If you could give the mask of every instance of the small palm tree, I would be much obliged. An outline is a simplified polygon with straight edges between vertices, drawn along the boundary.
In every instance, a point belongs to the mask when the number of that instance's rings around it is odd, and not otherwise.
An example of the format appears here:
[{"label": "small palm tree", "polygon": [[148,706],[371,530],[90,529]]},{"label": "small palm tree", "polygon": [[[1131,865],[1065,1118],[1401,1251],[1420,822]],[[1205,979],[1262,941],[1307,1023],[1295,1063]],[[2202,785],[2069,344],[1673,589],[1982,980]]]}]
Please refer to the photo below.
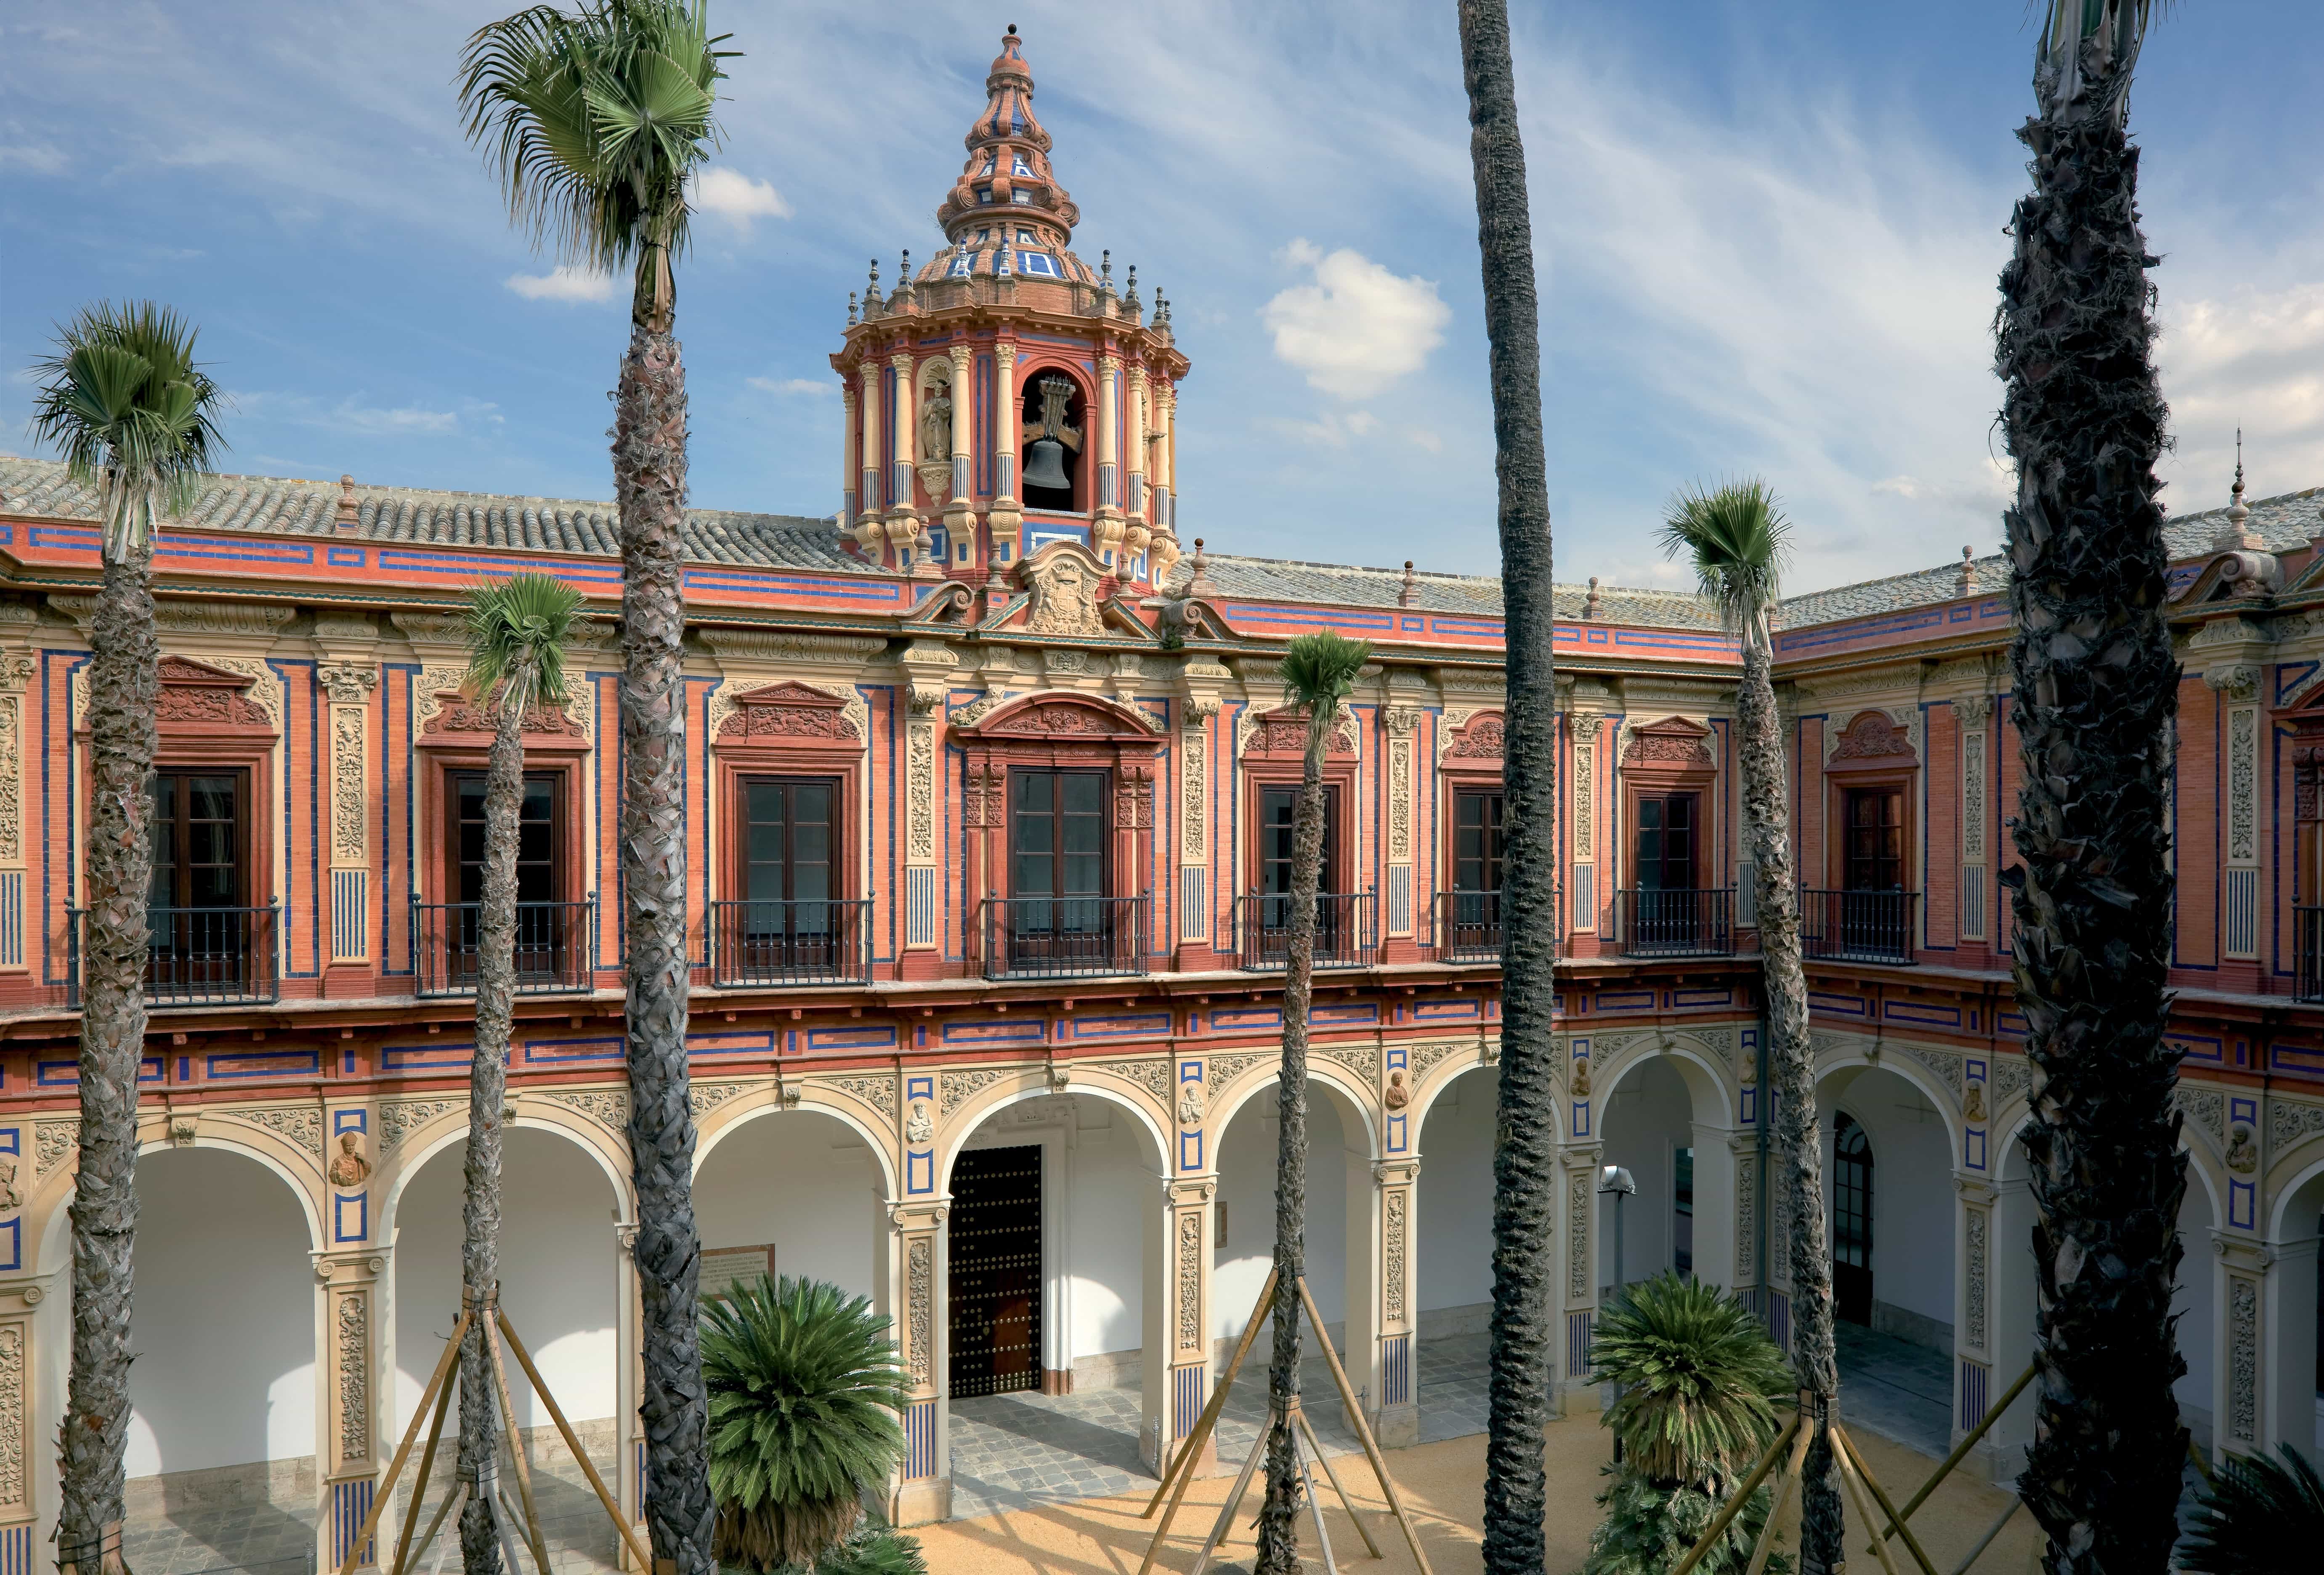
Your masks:
[{"label": "small palm tree", "polygon": [[[583,600],[578,593],[545,576],[526,574],[473,590],[468,609],[469,666],[464,686],[472,697],[490,707],[496,722],[486,776],[482,902],[476,919],[476,1022],[465,1164],[463,1296],[471,1306],[491,1306],[497,1294],[503,1113],[514,999],[519,824],[523,788],[523,731],[533,708],[564,701],[562,647]],[[460,1474],[473,1483],[495,1458],[499,1431],[485,1323],[479,1318],[470,1328],[461,1349]],[[488,1575],[500,1568],[500,1552],[490,1506],[473,1495],[462,1514],[460,1532],[466,1575]]]},{"label": "small palm tree", "polygon": [[[1793,1353],[1801,1385],[1827,1408],[1838,1387],[1831,1285],[1797,880],[1792,862],[1784,739],[1772,686],[1772,640],[1769,618],[1789,557],[1789,525],[1765,481],[1753,478],[1680,492],[1667,508],[1661,538],[1666,555],[1692,563],[1702,594],[1713,602],[1742,646],[1743,669],[1737,704],[1745,829],[1756,884],[1756,917],[1761,941],[1769,1056],[1789,1217]],[[1820,1427],[1808,1457],[1803,1502],[1803,1555],[1810,1570],[1837,1568],[1840,1558],[1843,1513],[1837,1462]]]},{"label": "small palm tree", "polygon": [[91,626],[88,694],[90,743],[89,824],[84,846],[79,1156],[71,1211],[73,1330],[66,1420],[60,1431],[60,1566],[120,1570],[118,1544],[105,1547],[106,1529],[122,1522],[127,1426],[132,1252],[138,1211],[134,1184],[137,1080],[148,1017],[143,990],[150,955],[148,905],[152,858],[151,777],[157,743],[158,648],[152,584],[152,539],[161,519],[190,507],[222,442],[214,422],[223,399],[215,382],[194,362],[196,330],[171,309],[151,303],[90,305],[59,331],[54,353],[37,363],[33,436],[61,449],[71,478],[97,489],[102,518],[101,577]]},{"label": "small palm tree", "polygon": [[645,1466],[643,1501],[653,1554],[678,1575],[709,1575],[715,1506],[708,1484],[697,1326],[698,1236],[690,1190],[695,1137],[686,1059],[688,982],[680,579],[687,459],[686,382],[674,326],[674,262],[687,244],[687,180],[715,143],[715,84],[724,77],[703,0],[595,0],[571,13],[540,5],[477,31],[464,51],[460,99],[467,127],[503,184],[512,218],[536,239],[590,269],[632,269],[632,332],[619,375],[612,454],[623,563],[620,863],[627,990],[625,1031],[638,1231],[632,1254],[641,1289]]},{"label": "small palm tree", "polygon": [[2264,1456],[2226,1458],[2215,1480],[2201,1489],[2186,1535],[2178,1551],[2179,1567],[2212,1575],[2306,1575],[2316,1568],[2319,1548],[2324,1548],[2324,1484],[2315,1466],[2289,1443],[2282,1443],[2281,1463]]},{"label": "small palm tree", "polygon": [[2006,383],[2000,425],[2017,483],[2004,520],[2010,566],[2012,707],[2020,756],[2012,969],[2037,1090],[2024,1138],[2036,1215],[2035,1432],[2018,1488],[2050,1540],[2050,1568],[2060,1572],[2163,1569],[2188,1443],[2172,1386],[2184,1372],[2170,1316],[2187,1170],[2174,1098],[2181,1052],[2165,1036],[2172,929],[2171,755],[2180,672],[2168,617],[2170,557],[2155,465],[2167,439],[2167,413],[2153,360],[2153,300],[2136,201],[2140,151],[2127,142],[2128,97],[2153,0],[2046,0],[2035,50],[2036,114],[2017,134],[2031,152],[2032,189],[2016,204],[1996,318],[1996,370]]},{"label": "small palm tree", "polygon": [[1545,1555],[1546,1480],[1540,1439],[1552,1412],[1554,1335],[1560,1321],[1548,1289],[1555,1283],[1560,1189],[1558,1117],[1563,1053],[1555,1037],[1557,719],[1555,712],[1553,547],[1541,408],[1539,315],[1524,147],[1517,113],[1507,0],[1457,0],[1458,30],[1469,113],[1495,440],[1508,703],[1505,783],[1508,811],[1502,911],[1502,990],[1493,1220],[1493,1275],[1481,1561],[1488,1575],[1538,1575]]},{"label": "small palm tree", "polygon": [[[1622,1440],[1625,1461],[1598,1500],[1608,1511],[1595,1534],[1584,1575],[1663,1575],[1692,1546],[1779,1431],[1775,1400],[1793,1387],[1789,1367],[1754,1313],[1737,1298],[1712,1286],[1667,1272],[1627,1289],[1598,1319],[1591,1350],[1595,1380],[1618,1385],[1622,1396],[1603,1420]],[[1764,1485],[1697,1569],[1742,1571],[1773,1507],[1773,1492]],[[1780,1571],[1789,1565],[1778,1555],[1770,1563]]]},{"label": "small palm tree", "polygon": [[862,1497],[883,1488],[905,1449],[897,1415],[908,1398],[908,1380],[889,1335],[889,1321],[873,1313],[868,1302],[827,1283],[761,1276],[704,1306],[702,1348],[710,1416],[710,1477],[718,1505],[715,1552],[720,1561],[764,1574],[786,1568],[890,1567],[899,1559],[898,1543],[916,1560],[908,1538],[850,1538],[862,1517]]},{"label": "small palm tree", "polygon": [[1289,696],[1307,714],[1301,789],[1295,806],[1280,1076],[1276,1264],[1282,1293],[1275,1303],[1268,1379],[1274,1422],[1267,1439],[1267,1481],[1256,1566],[1259,1575],[1294,1575],[1297,1569],[1296,1512],[1299,1478],[1286,1406],[1298,1394],[1298,1279],[1304,1273],[1306,1137],[1306,1064],[1314,959],[1325,825],[1323,768],[1341,711],[1370,653],[1370,646],[1327,631],[1295,638],[1286,649],[1281,674]]}]

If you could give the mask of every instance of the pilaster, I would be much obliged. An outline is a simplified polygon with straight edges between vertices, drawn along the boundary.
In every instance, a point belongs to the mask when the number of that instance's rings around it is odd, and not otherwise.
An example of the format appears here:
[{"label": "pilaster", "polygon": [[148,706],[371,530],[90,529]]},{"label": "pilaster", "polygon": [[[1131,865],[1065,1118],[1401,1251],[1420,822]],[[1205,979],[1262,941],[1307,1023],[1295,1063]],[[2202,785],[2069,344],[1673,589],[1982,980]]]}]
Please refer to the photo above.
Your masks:
[{"label": "pilaster", "polygon": [[931,571],[924,563],[928,539],[916,501],[913,446],[917,430],[914,360],[908,351],[899,350],[889,358],[894,378],[893,427],[890,473],[890,505],[886,513],[887,539],[898,550],[897,568],[916,574]]},{"label": "pilaster", "polygon": [[371,1511],[381,1477],[392,1455],[392,1320],[387,1302],[389,1250],[364,1246],[356,1250],[317,1254],[318,1456],[321,1511],[318,1530],[318,1556],[326,1568],[337,1570],[355,1552],[357,1569],[376,1569],[380,1561],[379,1534],[358,1550],[355,1542]]},{"label": "pilaster", "polygon": [[862,385],[858,420],[862,440],[855,538],[862,549],[875,563],[880,561],[886,533],[881,502],[885,462],[881,445],[881,415],[883,404],[884,367],[875,355],[866,355],[860,365]]},{"label": "pilaster", "polygon": [[[31,1276],[0,1280],[0,1570],[28,1575],[39,1567],[42,1483],[35,1464],[51,1457],[36,1445],[36,1421],[43,1368],[61,1368],[63,1352],[43,1350],[38,1310],[55,1288],[55,1276]],[[14,1196],[21,1192],[11,1177],[0,1196]],[[59,1330],[54,1334],[69,1349],[69,1331]],[[21,1265],[24,1255],[20,1242],[15,1257]]]},{"label": "pilaster", "polygon": [[[1148,1464],[1160,1476],[1177,1460],[1210,1397],[1213,1263],[1216,1176],[1205,1174],[1178,1175],[1163,1183],[1162,1235],[1166,1248],[1148,1304],[1147,1349],[1158,1355],[1147,1364],[1144,1408],[1148,1424],[1140,1447]],[[1193,1070],[1194,1080],[1181,1085],[1180,1132],[1192,1135],[1195,1154],[1201,1154],[1204,1110],[1199,1060],[1181,1064]],[[1205,1439],[1195,1475],[1217,1474],[1215,1436]],[[1159,1449],[1143,1446],[1158,1440]],[[1190,1100],[1183,1091],[1196,1090]]]},{"label": "pilaster", "polygon": [[1352,1317],[1347,1339],[1351,1355],[1361,1355],[1370,1372],[1360,1377],[1355,1362],[1351,1364],[1351,1379],[1370,1396],[1370,1421],[1382,1447],[1405,1447],[1420,1442],[1420,1419],[1416,1379],[1416,1290],[1412,1271],[1416,1255],[1412,1234],[1416,1220],[1418,1159],[1384,1161],[1371,1167],[1377,1202],[1370,1213],[1377,1225],[1376,1331],[1367,1349],[1359,1347]]},{"label": "pilaster", "polygon": [[1593,1142],[1568,1146],[1559,1156],[1563,1193],[1560,1212],[1566,1241],[1560,1303],[1563,1313],[1564,1348],[1553,1358],[1562,1410],[1566,1414],[1596,1409],[1596,1386],[1591,1378],[1591,1349],[1598,1305],[1598,1279],[1595,1260],[1596,1182],[1603,1154],[1600,1145]]},{"label": "pilaster", "polygon": [[1383,910],[1383,962],[1395,962],[1418,960],[1421,943],[1418,933],[1425,916],[1426,894],[1416,890],[1416,851],[1423,835],[1417,812],[1417,733],[1422,713],[1417,705],[1391,703],[1379,711],[1387,738],[1385,751],[1386,834],[1382,852]]},{"label": "pilaster", "polygon": [[1119,556],[1126,533],[1120,503],[1118,445],[1122,364],[1120,355],[1107,352],[1098,357],[1098,385],[1100,403],[1097,428],[1097,504],[1092,527],[1091,545],[1102,563],[1118,577],[1123,573]]},{"label": "pilaster", "polygon": [[951,484],[943,517],[955,562],[948,570],[958,567],[959,543],[973,544],[975,515],[973,493],[973,402],[971,393],[972,345],[964,338],[950,346],[952,407],[950,459]]},{"label": "pilaster", "polygon": [[318,618],[315,633],[319,657],[315,677],[327,697],[324,747],[327,752],[329,954],[324,980],[325,995],[368,995],[375,993],[376,943],[370,923],[373,903],[370,880],[374,862],[374,697],[378,685],[377,629],[368,619]]},{"label": "pilaster", "polygon": [[28,728],[32,714],[28,687],[40,665],[29,644],[37,616],[32,607],[14,603],[0,606],[0,973],[25,970],[24,898],[28,857],[25,793]]},{"label": "pilaster", "polygon": [[888,1206],[890,1239],[885,1252],[896,1288],[889,1310],[905,1362],[908,1394],[904,1419],[906,1451],[890,1516],[899,1525],[917,1525],[949,1518],[951,1508],[948,1442],[949,1409],[943,1332],[944,1225],[948,1202]]}]

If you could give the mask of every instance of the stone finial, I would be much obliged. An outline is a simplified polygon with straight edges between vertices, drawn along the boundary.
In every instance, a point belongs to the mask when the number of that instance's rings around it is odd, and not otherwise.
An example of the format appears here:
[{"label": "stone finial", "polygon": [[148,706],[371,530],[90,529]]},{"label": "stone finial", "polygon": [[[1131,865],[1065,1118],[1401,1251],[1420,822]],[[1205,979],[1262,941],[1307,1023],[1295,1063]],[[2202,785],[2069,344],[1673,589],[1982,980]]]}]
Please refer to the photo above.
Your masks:
[{"label": "stone finial", "polygon": [[1216,594],[1215,588],[1207,577],[1208,558],[1204,548],[1204,539],[1196,537],[1189,579],[1184,592],[1187,597],[1209,597]]},{"label": "stone finial", "polygon": [[1584,620],[1595,621],[1600,615],[1600,581],[1598,576],[1592,575],[1589,579],[1582,616]]},{"label": "stone finial", "polygon": [[1969,544],[1962,548],[1957,591],[1958,595],[1965,597],[1974,594],[1976,590],[1976,576],[1973,560],[1973,549]]},{"label": "stone finial", "polygon": [[848,298],[848,303],[846,323],[849,328],[858,325],[858,293],[851,291]]},{"label": "stone finial", "polygon": [[2248,527],[2250,510],[2244,501],[2246,487],[2241,450],[2241,435],[2239,427],[2236,433],[2236,460],[2231,489],[2231,501],[2213,545],[2215,551],[2256,551],[2264,549],[2264,542],[2258,533]]},{"label": "stone finial", "polygon": [[360,528],[358,505],[354,479],[351,474],[343,474],[340,479],[340,492],[334,520],[334,529],[337,531],[354,531]]},{"label": "stone finial", "polygon": [[897,284],[890,298],[890,310],[898,312],[910,310],[913,294],[908,250],[901,252]]},{"label": "stone finial", "polygon": [[1413,603],[1416,589],[1416,578],[1413,560],[1406,560],[1403,566],[1403,575],[1398,594],[1398,606],[1410,607]]},{"label": "stone finial", "polygon": [[864,319],[868,321],[879,314],[883,303],[879,284],[879,267],[876,257],[870,260],[870,272],[862,299]]},{"label": "stone finial", "polygon": [[1128,270],[1124,305],[1134,318],[1141,309],[1138,290],[1137,267],[1133,262]]}]

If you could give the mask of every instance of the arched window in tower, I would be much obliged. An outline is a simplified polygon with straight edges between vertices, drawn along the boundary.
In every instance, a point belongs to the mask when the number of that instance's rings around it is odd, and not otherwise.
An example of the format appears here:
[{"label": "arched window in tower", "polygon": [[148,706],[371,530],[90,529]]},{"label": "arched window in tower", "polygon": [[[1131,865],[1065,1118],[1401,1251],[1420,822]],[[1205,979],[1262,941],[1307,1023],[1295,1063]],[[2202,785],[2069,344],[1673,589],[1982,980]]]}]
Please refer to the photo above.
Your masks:
[{"label": "arched window in tower", "polygon": [[1082,507],[1078,481],[1084,442],[1084,402],[1079,389],[1070,378],[1053,373],[1030,379],[1022,407],[1022,454],[1023,502],[1029,507],[1071,511]]}]

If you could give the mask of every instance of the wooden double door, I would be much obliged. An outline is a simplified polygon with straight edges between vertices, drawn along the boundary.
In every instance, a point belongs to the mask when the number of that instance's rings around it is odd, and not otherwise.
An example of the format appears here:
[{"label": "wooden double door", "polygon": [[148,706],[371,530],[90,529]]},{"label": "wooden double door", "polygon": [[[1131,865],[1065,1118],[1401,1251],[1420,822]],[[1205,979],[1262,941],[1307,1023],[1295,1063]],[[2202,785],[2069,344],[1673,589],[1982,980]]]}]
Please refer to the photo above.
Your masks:
[{"label": "wooden double door", "polygon": [[954,1160],[948,1229],[948,1330],[950,1395],[955,1399],[1041,1388],[1043,1373],[1042,1149],[1030,1145],[965,1150]]}]

